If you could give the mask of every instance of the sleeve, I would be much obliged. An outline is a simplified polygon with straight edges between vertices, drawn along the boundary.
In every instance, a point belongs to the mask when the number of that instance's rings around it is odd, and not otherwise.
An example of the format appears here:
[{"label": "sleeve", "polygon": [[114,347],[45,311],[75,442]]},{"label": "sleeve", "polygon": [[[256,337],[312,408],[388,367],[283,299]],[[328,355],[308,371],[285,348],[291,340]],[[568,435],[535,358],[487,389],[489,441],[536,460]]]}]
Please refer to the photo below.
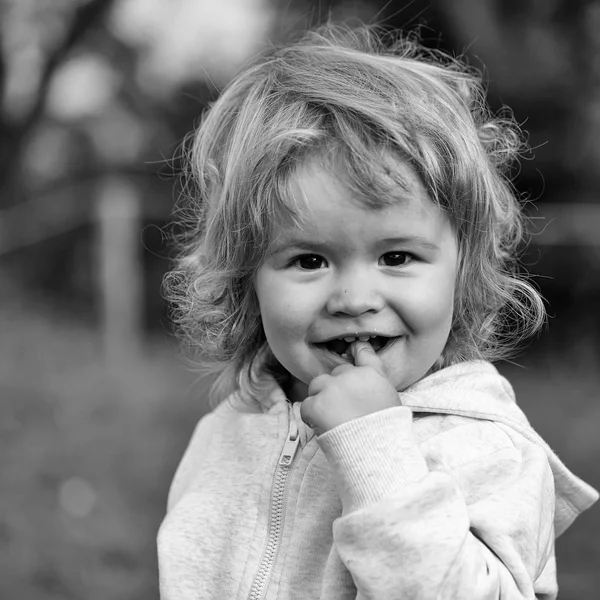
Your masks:
[{"label": "sleeve", "polygon": [[[406,407],[393,407],[341,425],[320,436],[319,443],[335,473],[343,505],[343,514],[334,524],[334,539],[339,555],[354,579],[359,599],[383,600],[402,599],[470,600],[554,598],[556,593],[554,566],[554,484],[550,467],[544,450],[525,441],[517,448],[509,436],[492,422],[468,420],[469,424],[441,434],[437,450],[452,454],[451,469],[432,469],[414,438],[411,410]],[[541,586],[534,585],[539,577]]]},{"label": "sleeve", "polygon": [[211,422],[214,417],[213,413],[209,413],[202,418],[197,424],[191,437],[187,447],[178,465],[169,489],[167,504],[167,513],[174,507],[185,492],[193,475],[197,470],[199,464],[204,456],[210,442],[210,433],[213,429]]}]

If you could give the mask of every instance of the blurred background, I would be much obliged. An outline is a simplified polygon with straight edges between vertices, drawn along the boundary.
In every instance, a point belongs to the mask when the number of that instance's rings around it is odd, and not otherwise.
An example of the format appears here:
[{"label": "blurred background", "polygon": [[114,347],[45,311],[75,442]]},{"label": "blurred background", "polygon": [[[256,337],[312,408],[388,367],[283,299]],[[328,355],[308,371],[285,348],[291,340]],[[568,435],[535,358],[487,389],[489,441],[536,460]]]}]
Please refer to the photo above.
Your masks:
[{"label": "blurred background", "polygon": [[[425,44],[467,56],[472,65],[485,70],[492,107],[511,106],[535,148],[516,173],[516,188],[536,202],[529,208],[536,233],[524,259],[549,303],[550,327],[513,362],[498,366],[512,381],[529,419],[573,471],[600,488],[600,367],[600,2],[580,0],[339,0],[0,0],[0,599],[158,600],[155,535],[164,512],[169,482],[194,425],[207,408],[203,382],[189,368],[171,334],[159,286],[172,256],[164,232],[176,193],[179,143],[245,59],[266,44],[325,19],[375,22],[420,32]],[[600,587],[600,515],[596,507],[581,517],[557,544],[562,600],[594,597]]]}]

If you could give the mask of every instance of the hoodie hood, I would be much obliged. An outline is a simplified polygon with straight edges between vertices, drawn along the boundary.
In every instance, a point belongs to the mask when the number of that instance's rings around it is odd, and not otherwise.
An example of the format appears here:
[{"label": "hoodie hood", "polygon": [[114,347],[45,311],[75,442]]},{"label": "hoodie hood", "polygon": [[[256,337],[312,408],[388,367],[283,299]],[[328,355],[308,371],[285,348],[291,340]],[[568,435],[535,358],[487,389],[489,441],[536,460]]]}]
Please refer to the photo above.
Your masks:
[{"label": "hoodie hood", "polygon": [[492,421],[507,430],[511,430],[520,434],[545,450],[554,476],[556,493],[555,532],[557,537],[563,533],[579,515],[598,500],[598,492],[571,472],[548,445],[532,428],[525,415],[516,403],[515,395],[511,385],[497,370],[492,364],[482,361],[472,361],[451,366],[429,375],[399,394],[402,404],[412,409],[414,413],[452,414],[476,419]]}]

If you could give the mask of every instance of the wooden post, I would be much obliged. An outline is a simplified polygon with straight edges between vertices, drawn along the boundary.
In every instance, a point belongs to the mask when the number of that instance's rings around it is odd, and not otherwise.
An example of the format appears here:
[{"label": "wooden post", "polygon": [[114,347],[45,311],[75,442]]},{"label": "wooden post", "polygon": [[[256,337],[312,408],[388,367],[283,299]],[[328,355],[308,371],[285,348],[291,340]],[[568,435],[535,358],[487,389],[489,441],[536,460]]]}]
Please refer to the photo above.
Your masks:
[{"label": "wooden post", "polygon": [[121,369],[138,360],[141,350],[142,324],[143,307],[142,303],[143,275],[140,259],[140,200],[137,189],[123,177],[110,177],[101,185],[97,203],[98,244],[97,248],[98,266],[98,287],[101,310],[101,331],[104,356],[107,366]]}]

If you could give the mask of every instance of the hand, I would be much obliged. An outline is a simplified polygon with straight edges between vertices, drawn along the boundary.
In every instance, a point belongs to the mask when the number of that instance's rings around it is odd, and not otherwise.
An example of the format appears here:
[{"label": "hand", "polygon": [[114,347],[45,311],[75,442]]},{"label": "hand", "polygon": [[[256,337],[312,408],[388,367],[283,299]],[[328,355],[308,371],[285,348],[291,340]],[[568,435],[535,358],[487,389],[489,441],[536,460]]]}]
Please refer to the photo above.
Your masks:
[{"label": "hand", "polygon": [[303,421],[319,435],[338,425],[384,409],[399,405],[398,393],[389,381],[382,362],[368,342],[354,341],[349,348],[356,364],[346,364],[338,366],[329,374],[318,375],[310,383],[307,398],[301,403],[301,414]]}]

